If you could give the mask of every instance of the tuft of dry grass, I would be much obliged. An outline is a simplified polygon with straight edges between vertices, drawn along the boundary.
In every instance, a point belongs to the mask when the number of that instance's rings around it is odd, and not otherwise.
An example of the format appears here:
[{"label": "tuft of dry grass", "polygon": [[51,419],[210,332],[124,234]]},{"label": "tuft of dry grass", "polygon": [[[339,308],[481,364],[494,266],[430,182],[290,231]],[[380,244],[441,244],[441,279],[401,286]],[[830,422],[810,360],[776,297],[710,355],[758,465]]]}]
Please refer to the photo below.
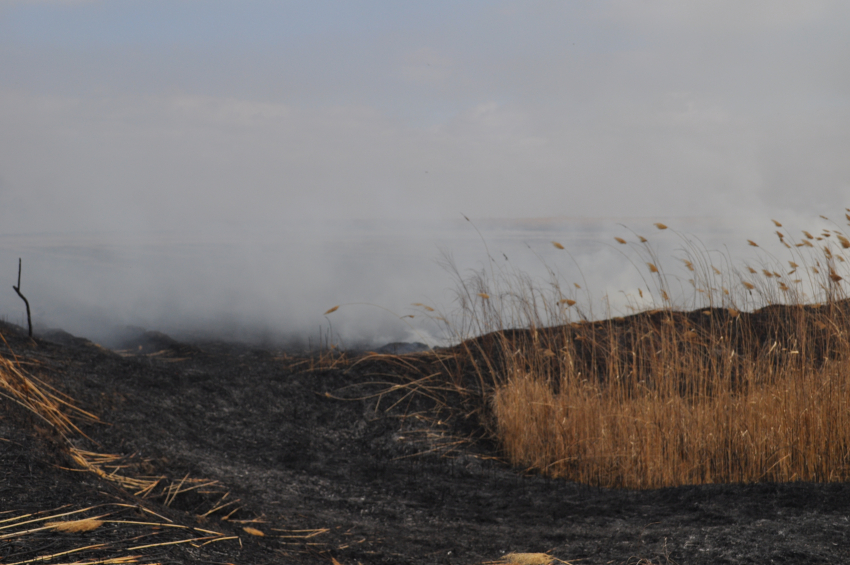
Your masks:
[{"label": "tuft of dry grass", "polygon": [[559,559],[547,553],[512,553],[505,554],[499,561],[486,562],[484,565],[552,565],[559,564],[570,565],[570,563]]},{"label": "tuft of dry grass", "polygon": [[103,521],[93,518],[85,518],[84,519],[56,522],[50,522],[45,524],[45,526],[61,532],[72,533],[77,533],[88,532],[96,529],[103,525]]},{"label": "tuft of dry grass", "polygon": [[[776,232],[787,258],[782,261],[751,240],[746,241],[760,255],[758,267],[765,279],[750,278],[758,270],[749,264],[739,269],[729,257],[719,258],[672,229],[667,232],[682,239],[685,256],[676,260],[685,266],[692,293],[690,309],[675,306],[670,278],[648,240],[632,246],[648,270],[640,297],[657,305],[629,316],[592,321],[589,306],[580,307],[575,296],[568,297],[557,279],[546,291],[522,274],[491,271],[461,281],[458,294],[461,312],[454,362],[446,366],[455,385],[482,399],[481,420],[499,442],[506,457],[516,465],[553,476],[605,487],[650,488],[688,484],[766,481],[845,481],[850,479],[850,302],[846,295],[848,236],[836,228],[816,237],[803,229],[802,246],[788,230]],[[485,294],[490,300],[474,300]]]},{"label": "tuft of dry grass", "polygon": [[[50,511],[15,515],[0,521],[0,540],[14,540],[21,549],[16,555],[20,560],[9,565],[21,565],[32,563],[54,562],[57,558],[75,554],[75,565],[88,565],[117,563],[151,563],[148,559],[137,553],[141,550],[155,550],[171,545],[187,544],[199,549],[206,545],[223,541],[238,542],[238,538],[214,531],[186,526],[169,522],[150,522],[138,520],[138,511],[156,515],[144,506],[112,503],[72,510],[63,507]],[[84,544],[76,545],[70,537],[71,544],[53,554],[43,554],[43,538],[45,533],[51,530],[71,534],[86,534]],[[87,515],[96,510],[104,513],[93,516]],[[154,543],[138,543],[145,538]],[[57,547],[55,543],[46,547]],[[100,528],[105,525],[111,526],[107,528]]]},{"label": "tuft of dry grass", "polygon": [[[198,491],[204,494],[226,494],[219,482],[185,477],[181,481],[169,480],[163,476],[141,476],[127,471],[139,465],[131,457],[95,452],[82,449],[77,444],[89,439],[78,426],[78,422],[101,423],[97,416],[78,407],[71,399],[25,369],[25,363],[15,357],[9,358],[0,355],[0,396],[28,410],[53,430],[62,446],[77,469],[88,471],[103,479],[117,484],[141,498],[152,497],[164,498],[165,506],[170,505],[178,495],[191,491]],[[205,515],[209,515],[222,510],[231,504],[213,506]],[[74,527],[73,523],[56,525],[60,531],[73,531],[61,529]],[[82,521],[77,527],[84,527],[92,522]],[[236,509],[228,508],[231,513]],[[1,333],[0,338],[6,343]]]},{"label": "tuft of dry grass", "polygon": [[[92,422],[99,422],[98,418],[94,415],[79,408],[67,397],[39,379],[24,370],[22,363],[15,359],[10,359],[0,356],[0,396],[21,406],[38,417],[65,439],[73,434],[84,435],[73,421],[75,419]],[[0,338],[9,347],[1,333]]]}]

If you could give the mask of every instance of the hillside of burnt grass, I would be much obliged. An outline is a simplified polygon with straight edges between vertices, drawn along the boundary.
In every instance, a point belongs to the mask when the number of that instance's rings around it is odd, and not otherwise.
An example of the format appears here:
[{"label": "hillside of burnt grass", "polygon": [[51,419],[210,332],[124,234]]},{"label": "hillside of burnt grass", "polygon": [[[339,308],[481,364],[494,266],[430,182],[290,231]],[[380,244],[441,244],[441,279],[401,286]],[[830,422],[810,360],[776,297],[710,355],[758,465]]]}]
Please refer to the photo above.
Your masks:
[{"label": "hillside of burnt grass", "polygon": [[[490,379],[506,371],[511,364],[508,359],[518,351],[533,350],[560,352],[569,349],[575,371],[605,380],[612,366],[630,368],[636,373],[644,372],[656,352],[661,350],[663,338],[674,338],[677,356],[700,355],[707,350],[716,355],[722,346],[724,352],[735,353],[736,361],[729,366],[736,372],[744,362],[763,356],[766,350],[777,356],[790,351],[817,364],[847,355],[847,332],[850,328],[850,299],[818,304],[770,305],[752,312],[741,312],[731,308],[710,307],[685,312],[666,309],[658,309],[597,321],[580,321],[569,324],[534,329],[518,328],[495,331],[466,341],[455,349],[467,354],[443,356],[452,362],[448,365],[450,374],[467,376],[487,373]],[[549,365],[558,365],[558,356],[550,356]]]},{"label": "hillside of burnt grass", "polygon": [[[386,563],[459,564],[520,562],[520,556],[546,563],[545,556],[578,563],[837,563],[848,561],[850,489],[845,483],[723,484],[644,490],[594,488],[510,467],[478,419],[489,410],[470,382],[487,387],[476,364],[498,366],[505,353],[477,346],[408,356],[296,357],[237,344],[211,343],[183,344],[162,334],[138,332],[117,353],[57,331],[31,341],[14,326],[3,325],[0,355],[57,396],[99,418],[97,423],[64,406],[80,432],[60,434],[52,423],[27,408],[27,390],[19,397],[4,391],[0,424],[0,456],[3,472],[0,488],[0,562],[22,563],[45,557],[52,563],[136,562],[141,563]],[[706,321],[710,316],[693,314],[694,320]],[[524,340],[542,339],[526,332]]]}]

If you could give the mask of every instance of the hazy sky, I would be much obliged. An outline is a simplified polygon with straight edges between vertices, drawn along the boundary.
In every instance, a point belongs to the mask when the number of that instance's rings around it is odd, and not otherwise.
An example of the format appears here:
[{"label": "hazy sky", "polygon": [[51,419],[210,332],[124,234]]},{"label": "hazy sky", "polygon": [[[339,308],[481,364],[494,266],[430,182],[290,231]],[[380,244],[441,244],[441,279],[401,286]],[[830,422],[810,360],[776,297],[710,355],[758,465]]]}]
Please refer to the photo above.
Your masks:
[{"label": "hazy sky", "polygon": [[456,218],[460,211],[477,217],[727,215],[739,208],[765,217],[782,210],[822,213],[847,205],[850,177],[850,4],[838,1],[561,1],[338,2],[130,0],[112,1],[4,1],[0,5],[0,192],[2,231],[151,228],[270,225],[292,219],[416,217]]},{"label": "hazy sky", "polygon": [[343,219],[398,220],[475,218],[737,216],[766,218],[840,213],[850,200],[850,3],[838,1],[737,0],[471,1],[398,2],[394,1],[0,0],[0,234],[185,230],[199,236],[305,228],[332,231]]}]

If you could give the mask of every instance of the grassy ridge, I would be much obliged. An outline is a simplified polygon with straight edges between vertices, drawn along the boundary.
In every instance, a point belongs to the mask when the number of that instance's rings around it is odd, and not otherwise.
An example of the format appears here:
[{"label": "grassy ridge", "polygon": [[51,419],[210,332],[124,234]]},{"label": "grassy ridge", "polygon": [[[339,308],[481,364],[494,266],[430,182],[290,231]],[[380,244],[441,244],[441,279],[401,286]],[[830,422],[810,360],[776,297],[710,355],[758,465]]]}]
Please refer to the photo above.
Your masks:
[{"label": "grassy ridge", "polygon": [[[578,283],[566,288],[555,277],[543,288],[521,273],[491,268],[459,282],[460,317],[450,326],[460,340],[452,370],[457,383],[464,381],[460,373],[475,373],[476,391],[487,398],[487,423],[514,464],[568,479],[602,486],[644,488],[703,483],[766,481],[844,481],[850,477],[850,311],[844,290],[850,240],[838,226],[813,234],[805,230],[798,241],[775,220],[782,258],[759,249],[759,263],[736,266],[732,258],[711,253],[682,234],[681,263],[687,278],[668,277],[648,239],[636,234],[634,243],[615,237],[617,244],[631,246],[645,284],[631,306],[638,314],[595,321],[576,295]],[[675,293],[669,282],[686,280]]]}]

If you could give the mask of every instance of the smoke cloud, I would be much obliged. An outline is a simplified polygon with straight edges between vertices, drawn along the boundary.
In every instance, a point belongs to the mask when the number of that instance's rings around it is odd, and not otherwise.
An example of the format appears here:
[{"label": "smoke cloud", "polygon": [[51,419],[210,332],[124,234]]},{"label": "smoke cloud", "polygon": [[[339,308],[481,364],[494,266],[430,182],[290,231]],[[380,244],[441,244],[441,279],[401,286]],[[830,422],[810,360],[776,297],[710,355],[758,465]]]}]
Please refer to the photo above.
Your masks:
[{"label": "smoke cloud", "polygon": [[[416,332],[433,334],[404,317],[413,301],[451,307],[453,279],[436,264],[443,250],[453,253],[462,271],[489,264],[477,234],[460,214],[475,218],[491,244],[518,266],[547,275],[536,254],[557,238],[587,260],[584,273],[603,294],[631,287],[629,263],[587,239],[609,224],[608,242],[619,221],[646,226],[661,218],[699,229],[711,240],[731,225],[749,237],[769,229],[771,216],[804,226],[819,214],[836,215],[846,206],[850,181],[850,63],[846,46],[850,12],[841,2],[644,2],[640,6],[614,0],[592,4],[451,2],[414,6],[378,1],[341,6],[336,3],[218,2],[107,2],[13,1],[0,6],[0,245],[0,277],[14,284],[18,257],[24,257],[22,291],[29,290],[40,321],[104,340],[124,325],[260,339],[302,339],[330,330],[349,341],[415,339]],[[21,306],[11,289],[0,291],[0,314],[15,322]],[[517,219],[572,218],[535,231]],[[342,308],[331,319],[320,314],[337,303],[377,304]],[[621,218],[589,224],[587,218]]]}]

